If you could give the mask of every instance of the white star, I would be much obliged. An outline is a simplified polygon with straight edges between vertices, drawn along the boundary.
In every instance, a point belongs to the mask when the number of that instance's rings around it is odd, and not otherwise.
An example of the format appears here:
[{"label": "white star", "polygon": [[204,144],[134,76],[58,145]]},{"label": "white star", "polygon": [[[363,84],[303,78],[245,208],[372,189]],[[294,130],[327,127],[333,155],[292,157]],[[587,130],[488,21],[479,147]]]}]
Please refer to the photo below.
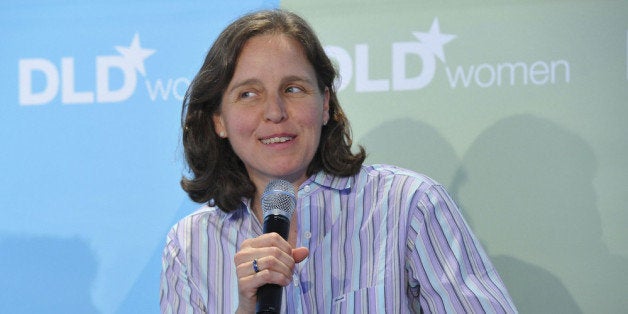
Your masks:
[{"label": "white star", "polygon": [[440,28],[438,18],[435,18],[428,33],[418,32],[412,32],[417,39],[424,44],[426,48],[436,55],[442,62],[445,62],[445,57],[443,49],[443,45],[447,43],[457,37],[455,35],[445,34],[440,33]]},{"label": "white star", "polygon": [[140,73],[145,76],[144,61],[146,58],[155,53],[155,49],[145,49],[141,48],[139,39],[139,35],[140,34],[136,33],[129,47],[115,46],[115,49],[123,55],[129,65],[134,67]]}]

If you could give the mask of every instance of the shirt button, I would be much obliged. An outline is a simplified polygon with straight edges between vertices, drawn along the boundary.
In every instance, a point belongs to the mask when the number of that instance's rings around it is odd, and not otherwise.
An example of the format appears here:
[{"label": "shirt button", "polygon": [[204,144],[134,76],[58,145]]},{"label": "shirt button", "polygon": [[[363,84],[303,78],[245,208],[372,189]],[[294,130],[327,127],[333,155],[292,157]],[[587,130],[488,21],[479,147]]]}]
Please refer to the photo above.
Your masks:
[{"label": "shirt button", "polygon": [[310,239],[311,238],[311,234],[309,231],[304,233],[305,238]]},{"label": "shirt button", "polygon": [[299,286],[299,277],[295,275],[293,275],[293,285],[296,286],[294,287]]},{"label": "shirt button", "polygon": [[305,193],[306,192],[309,192],[310,190],[310,185],[306,185],[304,188]]}]

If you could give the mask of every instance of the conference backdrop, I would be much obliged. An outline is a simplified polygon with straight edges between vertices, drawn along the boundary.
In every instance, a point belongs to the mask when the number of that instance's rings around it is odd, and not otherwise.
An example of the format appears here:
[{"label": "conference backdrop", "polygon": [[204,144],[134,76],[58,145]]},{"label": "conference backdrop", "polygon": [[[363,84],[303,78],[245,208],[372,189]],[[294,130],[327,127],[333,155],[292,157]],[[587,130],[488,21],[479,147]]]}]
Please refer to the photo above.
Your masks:
[{"label": "conference backdrop", "polygon": [[0,150],[1,183],[0,196],[0,313],[158,313],[160,257],[166,233],[175,222],[198,207],[179,189],[179,178],[185,174],[179,130],[182,98],[213,40],[226,24],[250,10],[282,7],[299,13],[313,24],[342,77],[337,83],[340,100],[352,124],[355,144],[367,148],[369,163],[392,163],[427,174],[446,186],[493,260],[521,313],[620,313],[628,309],[628,229],[628,3],[624,1],[445,1],[184,1],[25,1],[0,3]]}]

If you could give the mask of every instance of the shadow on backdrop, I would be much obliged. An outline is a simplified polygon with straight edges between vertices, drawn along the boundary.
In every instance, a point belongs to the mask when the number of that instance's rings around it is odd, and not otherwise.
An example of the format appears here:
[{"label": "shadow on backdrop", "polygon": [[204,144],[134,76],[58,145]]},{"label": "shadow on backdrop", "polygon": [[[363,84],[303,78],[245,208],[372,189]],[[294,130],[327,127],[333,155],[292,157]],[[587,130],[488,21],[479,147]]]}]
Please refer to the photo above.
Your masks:
[{"label": "shadow on backdrop", "polygon": [[160,301],[160,277],[162,265],[161,262],[162,253],[165,246],[167,233],[174,224],[182,218],[188,215],[202,206],[186,197],[182,202],[177,211],[174,215],[169,225],[165,225],[163,229],[163,241],[158,244],[153,250],[153,254],[141,272],[124,300],[115,312],[117,314],[160,313],[159,303]]},{"label": "shadow on backdrop", "polygon": [[79,238],[58,238],[39,236],[0,236],[0,251],[2,255],[0,263],[0,313],[98,313],[92,302],[91,294],[93,282],[97,271],[97,261],[88,244]]},{"label": "shadow on backdrop", "polygon": [[400,119],[381,124],[363,136],[358,142],[365,147],[368,155],[367,164],[382,163],[395,165],[406,168],[425,174],[441,183],[446,185],[458,169],[459,161],[453,148],[434,128],[424,123],[410,119]]},{"label": "shadow on backdrop", "polygon": [[511,252],[513,256],[499,255],[492,258],[521,313],[565,313],[592,312],[615,313],[624,312],[628,306],[625,295],[628,290],[628,259],[610,254],[602,239],[601,220],[596,205],[596,192],[593,182],[597,169],[597,162],[592,149],[583,139],[550,121],[530,115],[517,115],[500,120],[481,134],[465,154],[462,165],[452,185],[452,191],[466,210],[468,219],[479,238],[491,237],[489,252]]},{"label": "shadow on backdrop", "polygon": [[492,256],[491,259],[498,270],[502,279],[507,286],[510,294],[521,313],[570,313],[577,314],[582,312],[572,297],[559,279],[548,271],[542,268],[513,257],[502,255]]}]

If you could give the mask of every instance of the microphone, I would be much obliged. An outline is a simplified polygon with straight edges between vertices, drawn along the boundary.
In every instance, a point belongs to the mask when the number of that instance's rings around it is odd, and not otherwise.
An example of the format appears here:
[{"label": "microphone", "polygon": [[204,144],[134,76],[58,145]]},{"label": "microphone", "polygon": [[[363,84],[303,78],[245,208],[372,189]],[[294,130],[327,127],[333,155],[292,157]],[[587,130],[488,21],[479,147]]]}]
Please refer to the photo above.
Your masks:
[{"label": "microphone", "polygon": [[[287,181],[277,179],[270,182],[266,187],[261,198],[261,205],[264,219],[263,226],[263,232],[268,233],[275,232],[287,240],[290,227],[290,219],[294,211],[296,204],[296,199],[293,185]],[[275,284],[266,284],[258,289],[257,294],[256,313],[280,313],[282,300],[282,286]]]}]

